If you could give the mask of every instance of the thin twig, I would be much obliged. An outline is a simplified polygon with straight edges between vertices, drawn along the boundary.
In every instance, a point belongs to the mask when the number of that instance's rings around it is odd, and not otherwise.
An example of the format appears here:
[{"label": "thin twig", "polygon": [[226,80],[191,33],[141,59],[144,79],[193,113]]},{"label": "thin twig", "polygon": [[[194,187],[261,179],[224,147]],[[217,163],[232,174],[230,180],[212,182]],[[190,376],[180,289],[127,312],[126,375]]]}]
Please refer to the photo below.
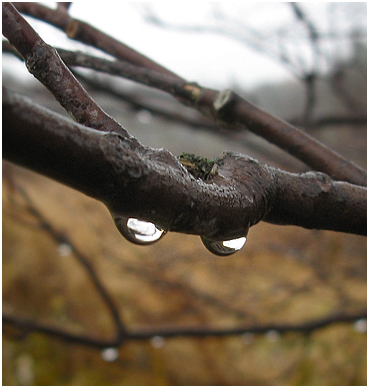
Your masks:
[{"label": "thin twig", "polygon": [[[356,313],[344,313],[336,314],[301,324],[279,324],[257,325],[246,325],[241,327],[221,329],[214,329],[207,327],[198,328],[194,327],[188,328],[171,328],[140,330],[135,330],[126,334],[125,341],[134,340],[132,341],[145,340],[158,336],[165,338],[173,338],[190,337],[194,338],[238,336],[245,334],[264,334],[270,332],[275,332],[279,334],[283,334],[291,332],[300,333],[304,335],[308,335],[315,331],[328,326],[339,323],[351,323],[362,319],[366,319],[367,315],[366,310]],[[119,347],[122,343],[111,343],[104,341],[90,340],[78,335],[73,335],[60,329],[39,323],[34,322],[31,320],[6,314],[3,314],[3,324],[11,325],[27,332],[38,332],[72,342],[100,348],[113,347]]]}]

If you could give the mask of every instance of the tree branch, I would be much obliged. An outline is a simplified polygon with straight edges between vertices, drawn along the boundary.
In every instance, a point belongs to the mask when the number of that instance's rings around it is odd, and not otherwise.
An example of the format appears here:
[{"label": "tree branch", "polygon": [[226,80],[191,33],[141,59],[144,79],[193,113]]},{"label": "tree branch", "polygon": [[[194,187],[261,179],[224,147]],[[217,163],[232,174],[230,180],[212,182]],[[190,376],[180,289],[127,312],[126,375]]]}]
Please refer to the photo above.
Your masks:
[{"label": "tree branch", "polygon": [[152,222],[165,230],[200,235],[216,240],[236,238],[247,234],[249,227],[262,220],[273,223],[298,225],[307,228],[326,229],[366,235],[366,188],[343,182],[334,181],[325,174],[317,173],[291,174],[260,163],[244,155],[226,152],[209,166],[207,173],[196,178],[186,170],[176,157],[164,149],[152,149],[141,145],[135,139],[125,138],[118,134],[98,131],[78,125],[63,117],[36,105],[26,98],[7,92],[3,95],[3,156],[8,159],[55,179],[103,202],[115,216],[132,217]]},{"label": "tree branch", "polygon": [[[196,337],[200,338],[207,337],[215,337],[230,336],[246,334],[262,334],[274,331],[282,334],[290,332],[302,333],[308,335],[315,330],[323,328],[336,323],[347,323],[356,321],[362,319],[366,319],[367,314],[366,311],[361,311],[355,314],[333,314],[324,318],[311,321],[300,324],[276,324],[258,325],[220,329],[190,327],[188,328],[168,328],[145,330],[135,330],[127,333],[124,341],[135,340],[146,340],[158,336],[165,338],[192,337]],[[99,348],[116,347],[122,345],[122,340],[113,342],[95,339],[69,333],[63,330],[40,323],[34,322],[30,319],[3,314],[3,325],[11,325],[27,332],[38,332],[60,338],[71,342],[78,343]]]}]

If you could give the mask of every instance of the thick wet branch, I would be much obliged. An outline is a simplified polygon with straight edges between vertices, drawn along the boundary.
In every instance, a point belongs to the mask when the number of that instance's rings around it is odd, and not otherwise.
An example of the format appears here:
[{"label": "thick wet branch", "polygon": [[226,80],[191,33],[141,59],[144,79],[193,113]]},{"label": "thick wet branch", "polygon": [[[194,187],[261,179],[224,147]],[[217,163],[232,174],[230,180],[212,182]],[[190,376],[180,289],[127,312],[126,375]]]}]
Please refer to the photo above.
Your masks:
[{"label": "thick wet branch", "polygon": [[209,172],[201,178],[196,178],[170,153],[163,149],[152,149],[141,145],[135,139],[125,138],[119,134],[97,131],[80,125],[34,104],[28,99],[6,92],[3,97],[3,157],[55,179],[105,203],[113,214],[125,217],[133,217],[152,222],[166,230],[204,236],[215,240],[236,238],[247,234],[249,227],[262,220],[279,224],[298,225],[307,228],[325,229],[366,235],[366,188],[343,182],[334,181],[325,174],[317,173],[293,174],[270,167],[244,155],[232,153],[225,153],[214,161]]}]

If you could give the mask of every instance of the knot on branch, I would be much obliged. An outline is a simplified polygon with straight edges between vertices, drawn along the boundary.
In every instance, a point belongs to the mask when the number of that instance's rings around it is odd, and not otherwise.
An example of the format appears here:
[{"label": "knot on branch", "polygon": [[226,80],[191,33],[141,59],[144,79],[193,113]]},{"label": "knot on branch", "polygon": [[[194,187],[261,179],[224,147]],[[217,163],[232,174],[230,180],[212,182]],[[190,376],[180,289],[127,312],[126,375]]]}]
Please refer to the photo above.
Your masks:
[{"label": "knot on branch", "polygon": [[223,125],[226,128],[234,127],[237,123],[237,117],[233,114],[235,106],[239,97],[238,95],[231,90],[223,90],[218,93],[213,103],[214,114],[216,121]]},{"label": "knot on branch", "polygon": [[259,222],[269,210],[271,196],[273,195],[273,184],[272,169],[250,157],[238,153],[230,152],[223,152],[220,157],[211,162],[212,166],[206,176],[205,183],[212,187],[215,202],[211,207],[211,211],[216,212],[217,226],[217,231],[211,236],[207,236],[216,239],[221,238],[225,239],[236,238],[247,235],[249,227]]},{"label": "knot on branch", "polygon": [[192,154],[186,153],[182,153],[178,158],[182,165],[196,178],[200,178],[204,181],[208,179],[210,173],[215,162],[215,160],[206,158]]},{"label": "knot on branch", "polygon": [[[38,79],[44,79],[46,73],[50,71],[50,61],[52,60],[53,56],[58,54],[54,48],[39,40],[35,44],[30,52],[26,55],[25,59],[25,63],[27,68],[30,73],[34,75]],[[59,74],[53,74],[57,77],[56,81],[61,78]]]},{"label": "knot on branch", "polygon": [[312,172],[308,171],[300,174],[300,176],[304,177],[309,180],[309,185],[306,190],[305,195],[308,196],[317,196],[321,195],[330,191],[332,187],[333,179],[325,173],[317,172]]}]

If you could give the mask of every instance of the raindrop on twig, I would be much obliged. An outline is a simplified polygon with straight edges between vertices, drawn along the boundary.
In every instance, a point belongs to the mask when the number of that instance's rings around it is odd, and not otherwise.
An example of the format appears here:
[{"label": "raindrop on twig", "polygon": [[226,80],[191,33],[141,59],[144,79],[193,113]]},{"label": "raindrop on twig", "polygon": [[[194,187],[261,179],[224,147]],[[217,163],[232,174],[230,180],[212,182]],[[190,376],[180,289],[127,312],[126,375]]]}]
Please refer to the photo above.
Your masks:
[{"label": "raindrop on twig", "polygon": [[161,336],[157,335],[157,336],[152,337],[150,341],[151,345],[155,348],[161,348],[163,347],[165,343],[165,339]]},{"label": "raindrop on twig", "polygon": [[357,320],[354,324],[354,330],[359,333],[365,333],[367,330],[367,320],[364,318]]},{"label": "raindrop on twig", "polygon": [[205,237],[201,237],[203,243],[208,250],[212,253],[219,256],[227,256],[235,253],[239,251],[245,245],[246,241],[246,237],[242,237],[234,239],[221,241],[217,241],[211,240]]},{"label": "raindrop on twig", "polygon": [[72,252],[73,250],[70,244],[66,243],[60,243],[58,247],[58,252],[60,256],[64,257],[69,256]]},{"label": "raindrop on twig", "polygon": [[270,342],[276,342],[280,340],[281,335],[279,331],[275,330],[268,330],[265,335],[266,339]]},{"label": "raindrop on twig", "polygon": [[154,224],[150,222],[138,220],[139,219],[134,218],[114,217],[115,224],[122,235],[128,240],[136,244],[143,245],[148,245],[153,243],[157,241],[164,236],[166,232],[158,227]]},{"label": "raindrop on twig", "polygon": [[112,362],[116,360],[119,356],[119,350],[115,348],[111,347],[112,348],[107,348],[102,350],[101,352],[101,356],[105,361]]}]

